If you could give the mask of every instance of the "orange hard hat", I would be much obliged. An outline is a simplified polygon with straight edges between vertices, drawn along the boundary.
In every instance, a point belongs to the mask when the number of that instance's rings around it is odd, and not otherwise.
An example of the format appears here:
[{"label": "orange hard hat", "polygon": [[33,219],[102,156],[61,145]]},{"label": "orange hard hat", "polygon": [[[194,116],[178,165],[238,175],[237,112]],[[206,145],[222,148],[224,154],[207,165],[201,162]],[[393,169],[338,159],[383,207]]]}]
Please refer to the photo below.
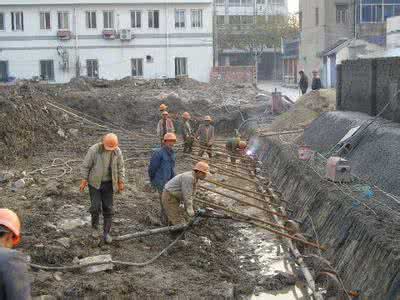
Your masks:
[{"label": "orange hard hat", "polygon": [[193,170],[202,172],[206,174],[210,173],[209,172],[209,166],[206,162],[202,161],[201,161],[197,163],[196,164],[193,169]]},{"label": "orange hard hat", "polygon": [[204,120],[207,121],[212,121],[212,118],[209,116],[205,116]]},{"label": "orange hard hat", "polygon": [[247,143],[243,141],[240,141],[239,144],[239,148],[241,149],[245,149],[247,147]]},{"label": "orange hard hat", "polygon": [[13,246],[15,247],[20,243],[21,237],[21,231],[20,233],[21,228],[21,224],[19,219],[17,215],[12,211],[8,209],[3,208],[1,209],[0,210],[0,225],[5,227],[6,228],[14,234],[13,242]]},{"label": "orange hard hat", "polygon": [[189,113],[188,112],[184,112],[182,115],[183,118],[186,119],[190,119],[191,117]]},{"label": "orange hard hat", "polygon": [[162,115],[168,115],[170,114],[166,111],[164,111],[163,110]]},{"label": "orange hard hat", "polygon": [[161,112],[162,111],[163,111],[167,109],[167,106],[165,104],[161,104],[159,108]]},{"label": "orange hard hat", "polygon": [[111,133],[107,134],[103,137],[103,144],[105,149],[109,151],[113,151],[117,149],[119,145],[118,138],[115,134]]},{"label": "orange hard hat", "polygon": [[164,141],[176,141],[177,139],[176,135],[173,133],[168,133],[164,135]]}]

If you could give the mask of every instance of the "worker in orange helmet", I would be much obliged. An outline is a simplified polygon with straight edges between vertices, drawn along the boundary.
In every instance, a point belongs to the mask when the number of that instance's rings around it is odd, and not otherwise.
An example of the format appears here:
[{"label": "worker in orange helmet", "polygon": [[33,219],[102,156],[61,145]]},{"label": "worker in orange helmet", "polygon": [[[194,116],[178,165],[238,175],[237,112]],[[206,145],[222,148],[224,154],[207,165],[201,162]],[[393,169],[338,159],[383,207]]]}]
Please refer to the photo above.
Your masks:
[{"label": "worker in orange helmet", "polygon": [[167,133],[164,137],[162,147],[158,150],[152,155],[148,169],[148,172],[151,184],[158,192],[159,194],[160,205],[161,209],[160,218],[161,224],[167,225],[165,211],[161,201],[162,197],[162,194],[165,184],[176,175],[175,170],[176,158],[176,154],[173,148],[177,140],[175,133]]},{"label": "worker in orange helmet", "polygon": [[164,137],[167,133],[175,133],[175,129],[173,121],[169,118],[169,114],[167,111],[163,111],[162,114],[162,119],[158,122],[157,129],[157,135],[159,136],[162,146]]},{"label": "worker in orange helmet", "polygon": [[[174,177],[165,185],[162,197],[162,203],[167,216],[169,225],[185,224],[187,217],[194,217],[195,214],[193,206],[193,198],[196,192],[198,181],[205,179],[209,172],[209,166],[205,161],[201,161],[196,163],[192,171],[185,172]],[[180,234],[180,232],[174,232],[173,237]]]},{"label": "worker in orange helmet", "polygon": [[167,105],[163,104],[162,103],[159,107],[160,113],[165,112],[163,111],[167,111],[168,108]]},{"label": "worker in orange helmet", "polygon": [[18,252],[12,249],[19,245],[21,238],[21,225],[18,216],[12,211],[8,209],[2,208],[0,210],[0,299],[13,299],[20,300],[31,299],[31,281],[28,273],[27,260]]},{"label": "worker in orange helmet", "polygon": [[182,115],[183,121],[181,130],[184,143],[184,148],[183,152],[186,153],[192,153],[192,150],[194,138],[193,130],[190,123],[191,116],[188,112],[184,112]]},{"label": "worker in orange helmet", "polygon": [[202,157],[205,151],[208,155],[210,159],[212,156],[212,147],[214,143],[215,139],[215,131],[214,126],[211,125],[212,121],[212,119],[209,115],[204,118],[204,124],[200,125],[198,129],[196,134],[196,138],[199,142],[200,146],[200,150],[198,154],[198,156]]},{"label": "worker in orange helmet", "polygon": [[120,193],[124,191],[124,183],[125,173],[124,162],[122,152],[119,147],[118,137],[112,133],[104,135],[102,142],[91,146],[87,153],[81,168],[82,182],[81,180],[80,191],[83,192],[86,187],[89,186],[89,193],[91,201],[90,211],[92,219],[92,228],[97,231],[99,224],[99,215],[102,210],[104,220],[103,233],[104,242],[109,244],[113,241],[110,232],[112,223],[113,211],[113,193],[116,192]]}]

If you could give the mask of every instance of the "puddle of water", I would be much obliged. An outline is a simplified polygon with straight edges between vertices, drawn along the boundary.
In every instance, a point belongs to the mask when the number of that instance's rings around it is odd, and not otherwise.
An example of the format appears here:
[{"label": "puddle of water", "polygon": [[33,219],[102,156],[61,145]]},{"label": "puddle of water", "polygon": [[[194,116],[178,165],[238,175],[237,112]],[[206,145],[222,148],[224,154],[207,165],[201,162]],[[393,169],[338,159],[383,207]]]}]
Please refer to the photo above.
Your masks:
[{"label": "puddle of water", "polygon": [[275,292],[273,291],[266,293],[261,293],[257,295],[252,295],[250,299],[251,300],[306,300],[311,299],[309,295],[308,291],[305,290],[297,286],[295,286],[290,288]]}]

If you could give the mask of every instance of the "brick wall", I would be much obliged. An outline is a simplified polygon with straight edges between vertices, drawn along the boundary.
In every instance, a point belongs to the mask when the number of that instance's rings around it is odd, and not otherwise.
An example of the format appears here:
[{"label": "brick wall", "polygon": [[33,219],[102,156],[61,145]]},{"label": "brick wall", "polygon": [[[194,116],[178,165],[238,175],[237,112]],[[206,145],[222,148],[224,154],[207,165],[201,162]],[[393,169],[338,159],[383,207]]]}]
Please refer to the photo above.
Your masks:
[{"label": "brick wall", "polygon": [[255,75],[256,75],[254,66],[220,66],[218,67],[214,67],[211,72],[210,77],[210,82],[221,81],[228,81],[238,83],[255,83]]}]

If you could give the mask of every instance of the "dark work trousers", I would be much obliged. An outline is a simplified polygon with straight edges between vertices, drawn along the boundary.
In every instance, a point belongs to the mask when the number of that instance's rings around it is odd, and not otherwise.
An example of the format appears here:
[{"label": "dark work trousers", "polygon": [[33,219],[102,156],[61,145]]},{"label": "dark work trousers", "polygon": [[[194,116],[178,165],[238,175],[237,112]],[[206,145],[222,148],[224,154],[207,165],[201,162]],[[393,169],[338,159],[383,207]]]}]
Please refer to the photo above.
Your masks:
[{"label": "dark work trousers", "polygon": [[99,216],[101,212],[103,213],[104,223],[104,233],[109,233],[111,228],[113,212],[113,185],[111,181],[109,182],[102,182],[100,187],[101,188],[97,189],[89,185],[89,191],[91,202],[90,212],[92,216],[92,226],[97,229],[99,222]]},{"label": "dark work trousers", "polygon": [[159,192],[160,206],[160,221],[162,225],[168,226],[168,219],[166,214],[165,209],[162,202],[162,191],[157,191]]},{"label": "dark work trousers", "polygon": [[205,152],[206,152],[210,159],[211,157],[212,159],[212,146],[208,146],[203,144],[200,144],[200,149],[198,155],[198,156],[202,157],[204,153]]},{"label": "dark work trousers", "polygon": [[184,148],[183,152],[186,153],[192,153],[193,142],[193,138],[188,138],[184,140]]}]

